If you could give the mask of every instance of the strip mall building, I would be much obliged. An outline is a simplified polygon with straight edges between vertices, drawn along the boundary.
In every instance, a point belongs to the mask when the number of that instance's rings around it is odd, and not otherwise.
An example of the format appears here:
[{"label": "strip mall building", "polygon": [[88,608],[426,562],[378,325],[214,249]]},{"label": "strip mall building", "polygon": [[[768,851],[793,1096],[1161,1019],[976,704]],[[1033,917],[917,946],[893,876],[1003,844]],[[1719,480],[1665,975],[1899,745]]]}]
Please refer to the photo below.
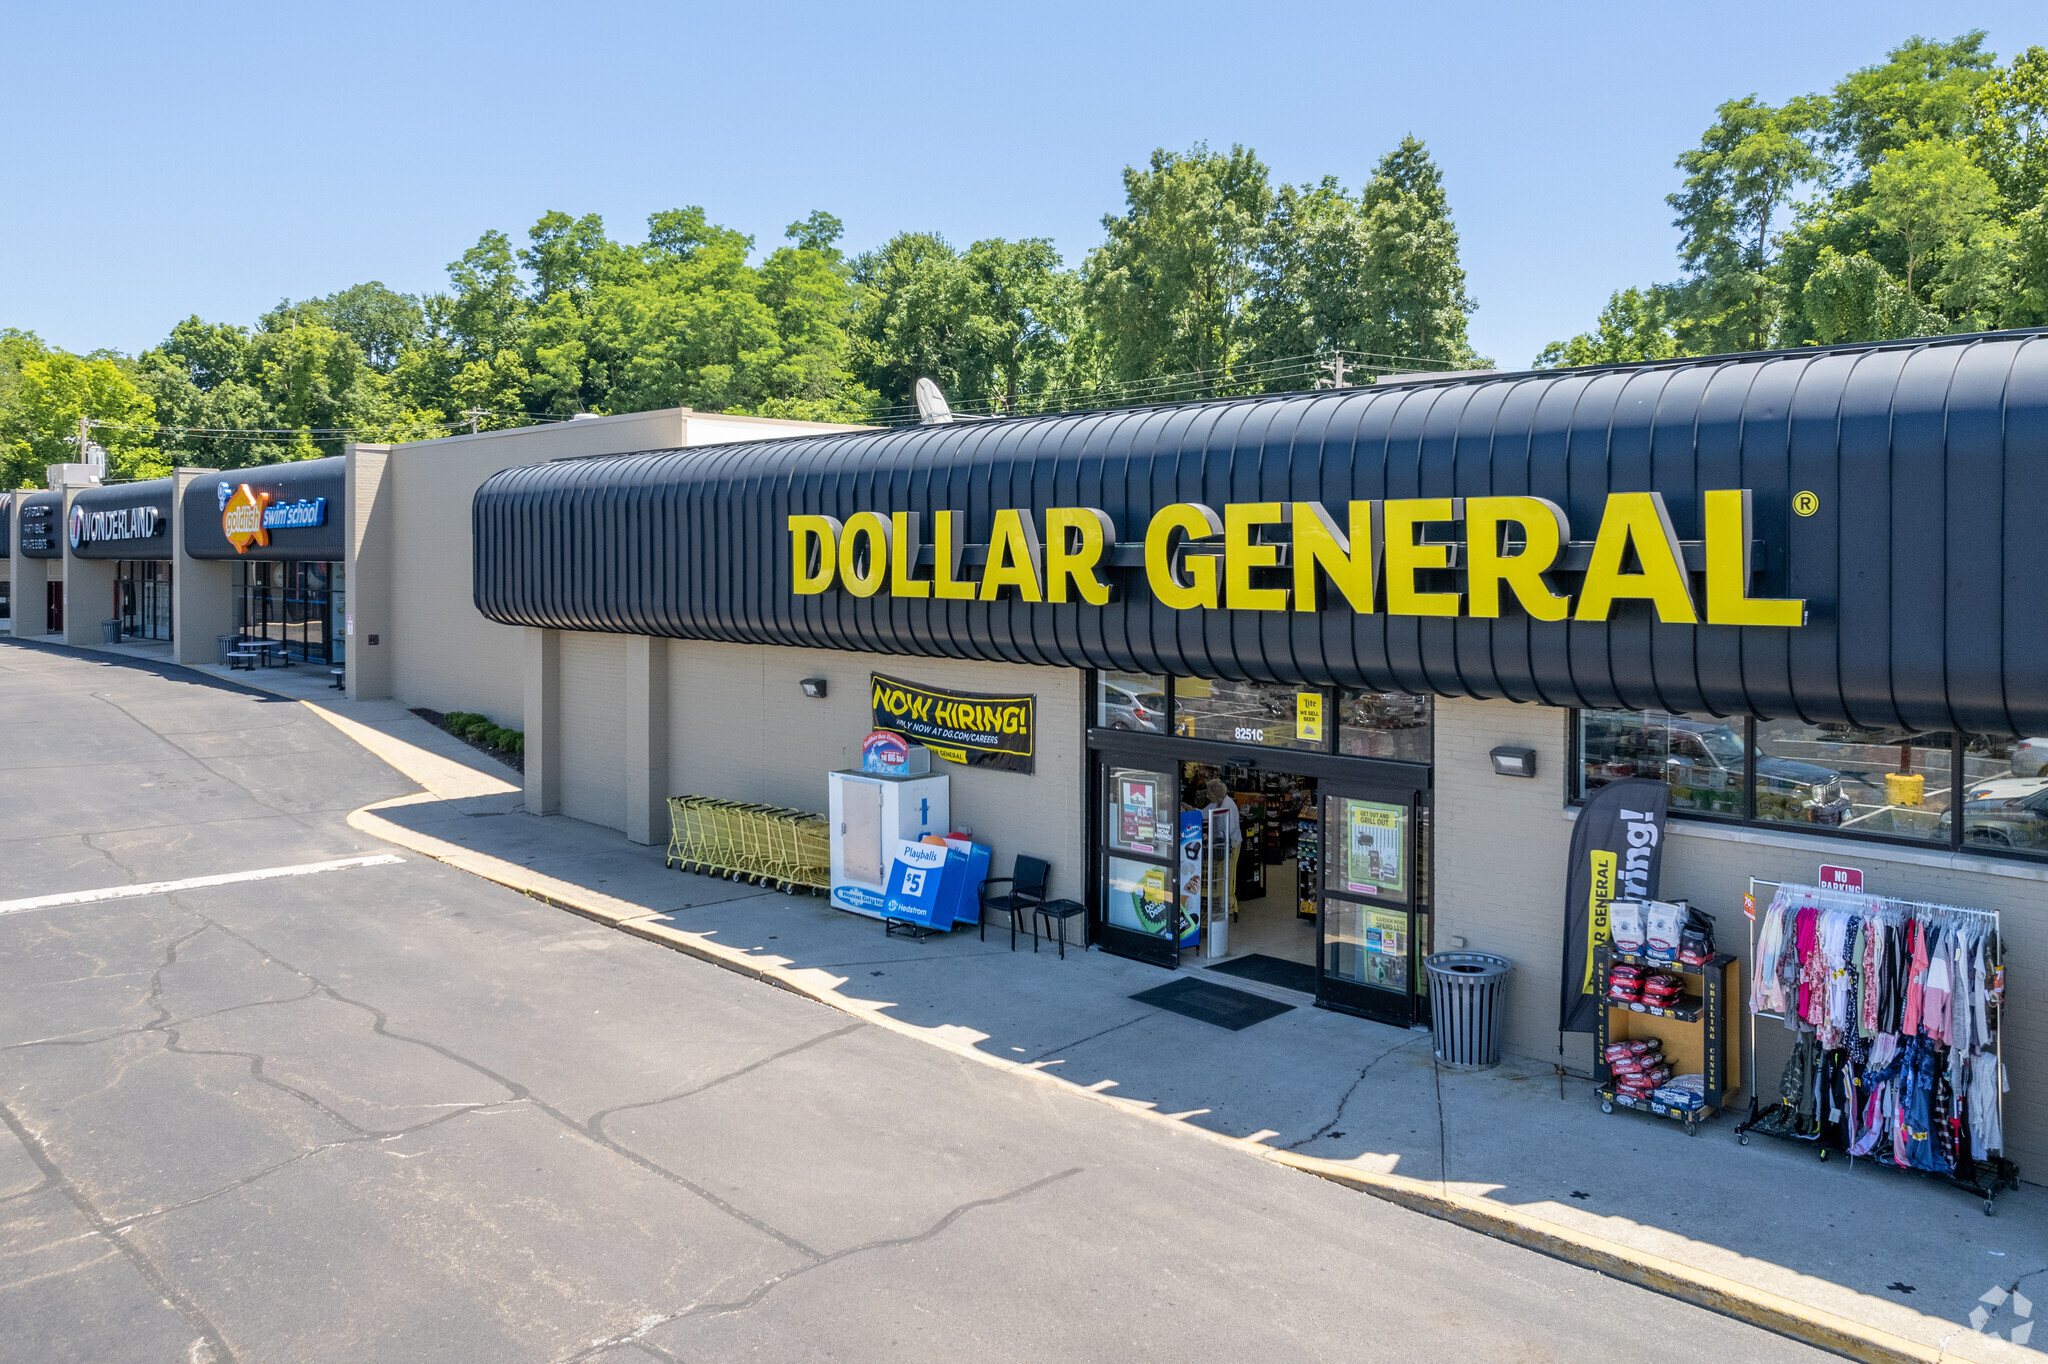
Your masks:
[{"label": "strip mall building", "polygon": [[[2048,521],[2048,336],[2005,334],[1563,372],[1438,377],[1334,391],[869,432],[664,411],[383,448],[297,465],[12,496],[7,537],[14,620],[95,644],[111,611],[131,636],[162,629],[179,661],[214,662],[219,633],[271,633],[302,657],[343,667],[350,696],[483,714],[526,735],[527,806],[665,842],[668,795],[689,793],[824,810],[827,772],[852,767],[891,690],[1031,704],[1003,763],[951,765],[951,820],[994,848],[997,875],[1021,852],[1051,861],[1051,894],[1084,901],[1090,942],[1168,967],[1251,953],[1294,964],[1322,1004],[1400,1026],[1426,1016],[1419,957],[1463,945],[1510,958],[1508,1049],[1589,1071],[1591,1036],[1558,1032],[1568,850],[1579,801],[1607,780],[1652,776],[1670,788],[1661,890],[1714,914],[1723,951],[1744,952],[1749,878],[1813,884],[1823,863],[1852,867],[1880,894],[2002,912],[2007,959],[2008,1155],[2038,1172],[2048,1146],[2048,593],[2037,533]],[[1233,790],[1247,831],[1234,920],[1206,913],[1192,935],[1180,916],[1179,819],[1215,778]],[[1768,1095],[1787,1046],[1775,1024],[1757,1034]]]}]

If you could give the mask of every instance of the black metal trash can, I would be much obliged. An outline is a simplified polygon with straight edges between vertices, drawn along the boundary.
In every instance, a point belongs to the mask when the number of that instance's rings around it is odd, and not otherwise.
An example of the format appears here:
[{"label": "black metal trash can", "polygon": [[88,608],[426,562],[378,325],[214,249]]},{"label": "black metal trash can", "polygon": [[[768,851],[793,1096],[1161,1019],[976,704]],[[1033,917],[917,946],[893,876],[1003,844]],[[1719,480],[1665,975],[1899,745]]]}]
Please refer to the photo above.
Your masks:
[{"label": "black metal trash can", "polygon": [[217,635],[218,656],[218,664],[222,667],[227,667],[230,661],[228,656],[230,651],[238,647],[241,639],[239,632]]},{"label": "black metal trash can", "polygon": [[117,618],[101,621],[101,628],[102,643],[107,644],[118,644],[121,640],[121,621]]},{"label": "black metal trash can", "polygon": [[1431,954],[1423,960],[1429,979],[1434,1050],[1437,1061],[1448,1068],[1477,1070],[1496,1066],[1501,1060],[1505,1012],[1505,979],[1512,966],[1507,959],[1487,953],[1460,951]]}]

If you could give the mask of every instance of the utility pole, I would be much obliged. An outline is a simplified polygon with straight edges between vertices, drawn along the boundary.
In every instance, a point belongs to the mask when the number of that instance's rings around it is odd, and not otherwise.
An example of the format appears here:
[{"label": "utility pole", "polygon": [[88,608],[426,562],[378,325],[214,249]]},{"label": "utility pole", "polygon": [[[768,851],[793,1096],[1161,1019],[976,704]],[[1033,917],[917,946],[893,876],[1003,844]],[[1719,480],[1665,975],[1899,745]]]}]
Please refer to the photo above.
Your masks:
[{"label": "utility pole", "polygon": [[493,415],[491,411],[472,408],[462,410],[461,415],[469,420],[471,428],[471,434],[476,434],[479,429],[479,423],[481,418]]},{"label": "utility pole", "polygon": [[1345,387],[1345,378],[1347,367],[1342,351],[1334,352],[1332,358],[1324,363],[1324,367],[1330,376],[1331,380],[1330,387],[1335,388]]}]

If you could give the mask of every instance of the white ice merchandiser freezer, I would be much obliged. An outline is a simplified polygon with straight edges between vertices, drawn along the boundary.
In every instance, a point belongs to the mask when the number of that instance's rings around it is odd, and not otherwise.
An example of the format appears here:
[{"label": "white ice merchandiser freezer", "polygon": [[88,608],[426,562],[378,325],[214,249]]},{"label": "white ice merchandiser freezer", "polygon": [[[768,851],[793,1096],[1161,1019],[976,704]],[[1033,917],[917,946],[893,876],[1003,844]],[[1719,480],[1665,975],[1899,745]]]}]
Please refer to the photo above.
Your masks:
[{"label": "white ice merchandiser freezer", "polygon": [[948,775],[896,776],[858,771],[829,772],[829,804],[831,901],[836,907],[881,918],[895,842],[950,832]]}]

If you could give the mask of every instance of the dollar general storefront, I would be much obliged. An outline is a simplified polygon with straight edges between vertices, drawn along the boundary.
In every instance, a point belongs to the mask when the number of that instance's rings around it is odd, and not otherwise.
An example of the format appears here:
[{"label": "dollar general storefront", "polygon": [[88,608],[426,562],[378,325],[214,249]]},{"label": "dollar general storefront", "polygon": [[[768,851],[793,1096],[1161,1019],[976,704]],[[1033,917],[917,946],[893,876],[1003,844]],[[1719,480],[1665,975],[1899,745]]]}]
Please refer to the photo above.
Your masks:
[{"label": "dollar general storefront", "polygon": [[[512,468],[485,482],[474,499],[476,605],[486,618],[525,629],[529,801],[659,838],[661,796],[684,791],[821,808],[825,772],[853,765],[885,678],[963,697],[1034,699],[1030,764],[954,767],[953,819],[995,846],[997,873],[1019,852],[1054,862],[1052,893],[1086,900],[1095,943],[1170,966],[1198,947],[1294,964],[1323,1003],[1400,1023],[1415,1018],[1419,955],[1464,944],[1513,958],[1509,1047],[1586,1068],[1591,1039],[1557,1031],[1566,854],[1579,800],[1610,779],[1650,776],[1670,788],[1662,887],[1719,915],[1723,945],[1741,951],[1740,899],[1750,876],[1812,883],[1819,862],[1852,863],[1886,894],[2005,910],[2011,981],[2012,1148],[2048,1155],[2038,961],[2048,948],[2048,782],[2034,737],[2048,731],[2048,593],[2030,533],[2048,511],[2048,341],[2002,335],[1569,372],[1440,379],[1362,389],[738,444]],[[1188,935],[1177,852],[1182,819],[1220,779],[1261,843],[1230,875],[1239,917]]]}]

